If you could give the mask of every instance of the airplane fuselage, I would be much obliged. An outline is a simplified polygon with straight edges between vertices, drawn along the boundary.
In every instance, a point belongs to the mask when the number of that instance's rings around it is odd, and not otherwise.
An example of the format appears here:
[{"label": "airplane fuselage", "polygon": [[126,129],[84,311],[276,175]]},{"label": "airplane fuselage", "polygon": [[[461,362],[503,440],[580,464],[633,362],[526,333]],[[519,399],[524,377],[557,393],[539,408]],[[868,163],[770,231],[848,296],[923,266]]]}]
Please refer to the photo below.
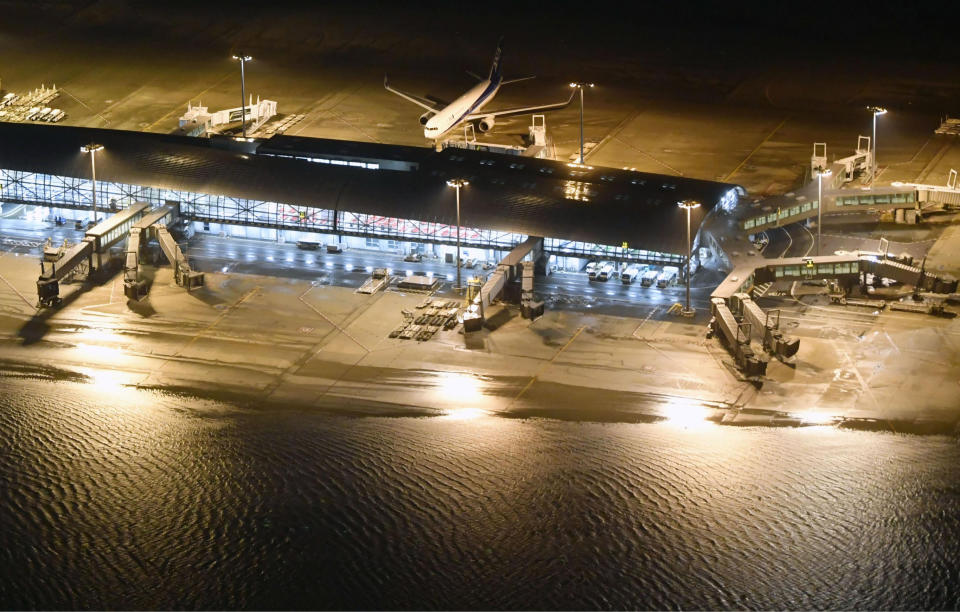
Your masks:
[{"label": "airplane fuselage", "polygon": [[426,138],[437,140],[461,123],[466,117],[479,111],[494,98],[500,87],[502,80],[499,76],[493,80],[489,79],[480,82],[448,105],[440,110],[427,121],[424,128],[424,134]]}]

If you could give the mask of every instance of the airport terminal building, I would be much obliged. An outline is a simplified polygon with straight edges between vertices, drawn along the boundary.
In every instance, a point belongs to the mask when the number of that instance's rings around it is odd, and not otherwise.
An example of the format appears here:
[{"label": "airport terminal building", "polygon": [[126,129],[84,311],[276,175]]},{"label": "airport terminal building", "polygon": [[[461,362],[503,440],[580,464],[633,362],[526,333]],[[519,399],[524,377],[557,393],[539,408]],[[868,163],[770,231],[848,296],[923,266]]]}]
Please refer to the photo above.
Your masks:
[{"label": "airport terminal building", "polygon": [[455,148],[434,149],[277,135],[261,141],[226,138],[204,139],[150,133],[0,122],[0,192],[5,214],[30,211],[41,216],[78,217],[77,212],[92,209],[91,160],[80,148],[93,142],[104,146],[96,155],[97,207],[101,214],[141,201],[155,205],[178,202],[181,216],[197,229],[229,236],[288,241],[309,240],[400,252],[423,249],[442,256],[456,241],[456,208],[454,191],[446,182],[458,178],[470,183],[460,191],[461,243],[477,257],[494,261],[530,236],[544,237],[543,250],[564,268],[575,269],[596,258],[680,266],[686,253],[686,217],[676,202],[691,198],[703,204],[694,217],[695,246],[705,255],[720,250],[714,240],[701,236],[697,229],[705,216],[732,210],[744,192],[738,185]]}]

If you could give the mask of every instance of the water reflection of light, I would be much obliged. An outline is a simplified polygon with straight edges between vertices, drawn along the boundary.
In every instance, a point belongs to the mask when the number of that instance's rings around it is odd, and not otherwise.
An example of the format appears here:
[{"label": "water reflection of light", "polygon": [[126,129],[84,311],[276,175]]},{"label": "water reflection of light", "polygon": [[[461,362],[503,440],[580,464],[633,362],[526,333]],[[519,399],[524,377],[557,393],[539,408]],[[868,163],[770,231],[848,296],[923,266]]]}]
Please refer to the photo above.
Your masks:
[{"label": "water reflection of light", "polygon": [[481,394],[479,382],[474,376],[466,373],[454,372],[440,372],[437,376],[437,388],[440,393],[448,399],[456,399],[469,400],[474,399]]},{"label": "water reflection of light", "polygon": [[794,413],[789,416],[800,419],[803,424],[808,425],[830,425],[834,424],[837,418],[827,413],[812,411],[806,411],[808,412]]},{"label": "water reflection of light", "polygon": [[483,381],[471,374],[459,372],[437,372],[433,383],[435,396],[443,410],[443,416],[450,419],[459,420],[473,419],[488,414],[488,411],[481,407],[491,400],[483,393]]},{"label": "water reflection of light", "polygon": [[92,327],[88,328],[82,328],[77,331],[78,336],[84,340],[95,342],[121,342],[124,338],[122,335],[117,333],[112,329],[104,327]]},{"label": "water reflection of light", "polygon": [[661,409],[661,414],[666,417],[666,422],[670,425],[684,429],[703,429],[712,427],[716,424],[708,419],[711,413],[709,409],[705,407],[697,401],[684,398],[671,398]]},{"label": "water reflection of light", "polygon": [[93,358],[100,361],[107,361],[114,362],[119,358],[124,356],[123,351],[116,347],[107,346],[95,344],[88,344],[80,342],[76,346],[77,351],[88,358]]},{"label": "water reflection of light", "polygon": [[125,387],[131,382],[131,375],[119,371],[91,368],[80,368],[81,372],[88,377],[98,393],[109,394],[114,394],[121,391],[126,391]]},{"label": "water reflection of light", "polygon": [[440,418],[447,420],[468,420],[475,419],[488,414],[488,412],[482,409],[473,407],[466,407],[464,408],[455,408],[447,410]]}]

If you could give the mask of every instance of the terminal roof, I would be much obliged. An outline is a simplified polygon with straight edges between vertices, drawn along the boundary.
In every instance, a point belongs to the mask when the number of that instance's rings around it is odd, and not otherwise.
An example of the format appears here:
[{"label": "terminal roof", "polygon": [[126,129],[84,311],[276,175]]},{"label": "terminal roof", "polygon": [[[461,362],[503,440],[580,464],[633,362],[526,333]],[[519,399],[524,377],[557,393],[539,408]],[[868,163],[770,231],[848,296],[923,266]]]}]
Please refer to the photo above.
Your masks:
[{"label": "terminal roof", "polygon": [[[676,203],[684,199],[698,199],[704,206],[694,213],[694,223],[708,213],[735,184],[599,167],[579,166],[554,161],[454,148],[437,151],[427,148],[284,136],[257,142],[223,146],[224,141],[153,133],[30,124],[0,123],[0,169],[90,178],[89,156],[80,152],[80,146],[93,140],[104,145],[96,158],[97,180],[306,206],[449,224],[455,224],[454,196],[446,181],[458,177],[470,181],[461,194],[461,222],[463,226],[616,246],[627,243],[629,247],[678,254],[686,253],[685,216]],[[403,170],[372,169],[316,162],[317,158],[344,160],[366,159],[383,168],[402,166]]]}]

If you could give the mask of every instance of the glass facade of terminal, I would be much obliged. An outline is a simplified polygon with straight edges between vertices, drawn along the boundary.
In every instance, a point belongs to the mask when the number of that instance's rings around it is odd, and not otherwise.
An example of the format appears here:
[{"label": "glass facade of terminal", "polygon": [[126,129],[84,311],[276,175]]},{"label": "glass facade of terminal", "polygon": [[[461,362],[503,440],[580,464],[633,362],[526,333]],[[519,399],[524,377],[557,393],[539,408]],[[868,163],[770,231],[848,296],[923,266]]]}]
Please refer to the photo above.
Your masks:
[{"label": "glass facade of terminal", "polygon": [[750,230],[771,225],[775,226],[792,222],[795,217],[804,217],[811,211],[816,211],[820,203],[816,200],[814,200],[786,208],[780,208],[775,212],[748,219],[743,224],[744,230]]},{"label": "glass facade of terminal", "polygon": [[[157,207],[172,202],[179,203],[181,217],[195,221],[198,230],[219,232],[229,236],[260,239],[279,239],[282,232],[285,241],[308,239],[317,234],[355,236],[353,246],[402,251],[410,248],[405,243],[428,243],[451,246],[456,243],[456,226],[437,223],[297,205],[104,181],[97,181],[97,207],[100,213],[119,210],[134,202],[145,202]],[[87,179],[0,169],[0,198],[6,201],[62,209],[92,209],[91,181]],[[544,249],[560,258],[573,260],[605,258],[614,260],[679,265],[684,261],[682,256],[619,246],[608,246],[546,237]],[[508,251],[528,237],[522,234],[475,228],[460,227],[460,239],[463,246],[487,250],[489,259],[499,252]],[[578,260],[570,265],[580,266]]]},{"label": "glass facade of terminal", "polygon": [[[912,207],[918,200],[916,191],[903,191],[892,193],[854,193],[850,195],[836,196],[833,199],[835,209],[854,206],[901,206]],[[816,212],[818,205],[816,199],[808,202],[787,208],[781,208],[774,212],[747,219],[743,222],[743,229],[749,232],[783,225],[810,217]],[[830,200],[826,198],[827,206],[825,213],[830,211]]]},{"label": "glass facade of terminal", "polygon": [[847,196],[839,196],[834,199],[837,207],[850,206],[864,206],[898,204],[914,204],[916,200],[916,193],[913,191],[905,192],[881,194],[859,194]]}]

